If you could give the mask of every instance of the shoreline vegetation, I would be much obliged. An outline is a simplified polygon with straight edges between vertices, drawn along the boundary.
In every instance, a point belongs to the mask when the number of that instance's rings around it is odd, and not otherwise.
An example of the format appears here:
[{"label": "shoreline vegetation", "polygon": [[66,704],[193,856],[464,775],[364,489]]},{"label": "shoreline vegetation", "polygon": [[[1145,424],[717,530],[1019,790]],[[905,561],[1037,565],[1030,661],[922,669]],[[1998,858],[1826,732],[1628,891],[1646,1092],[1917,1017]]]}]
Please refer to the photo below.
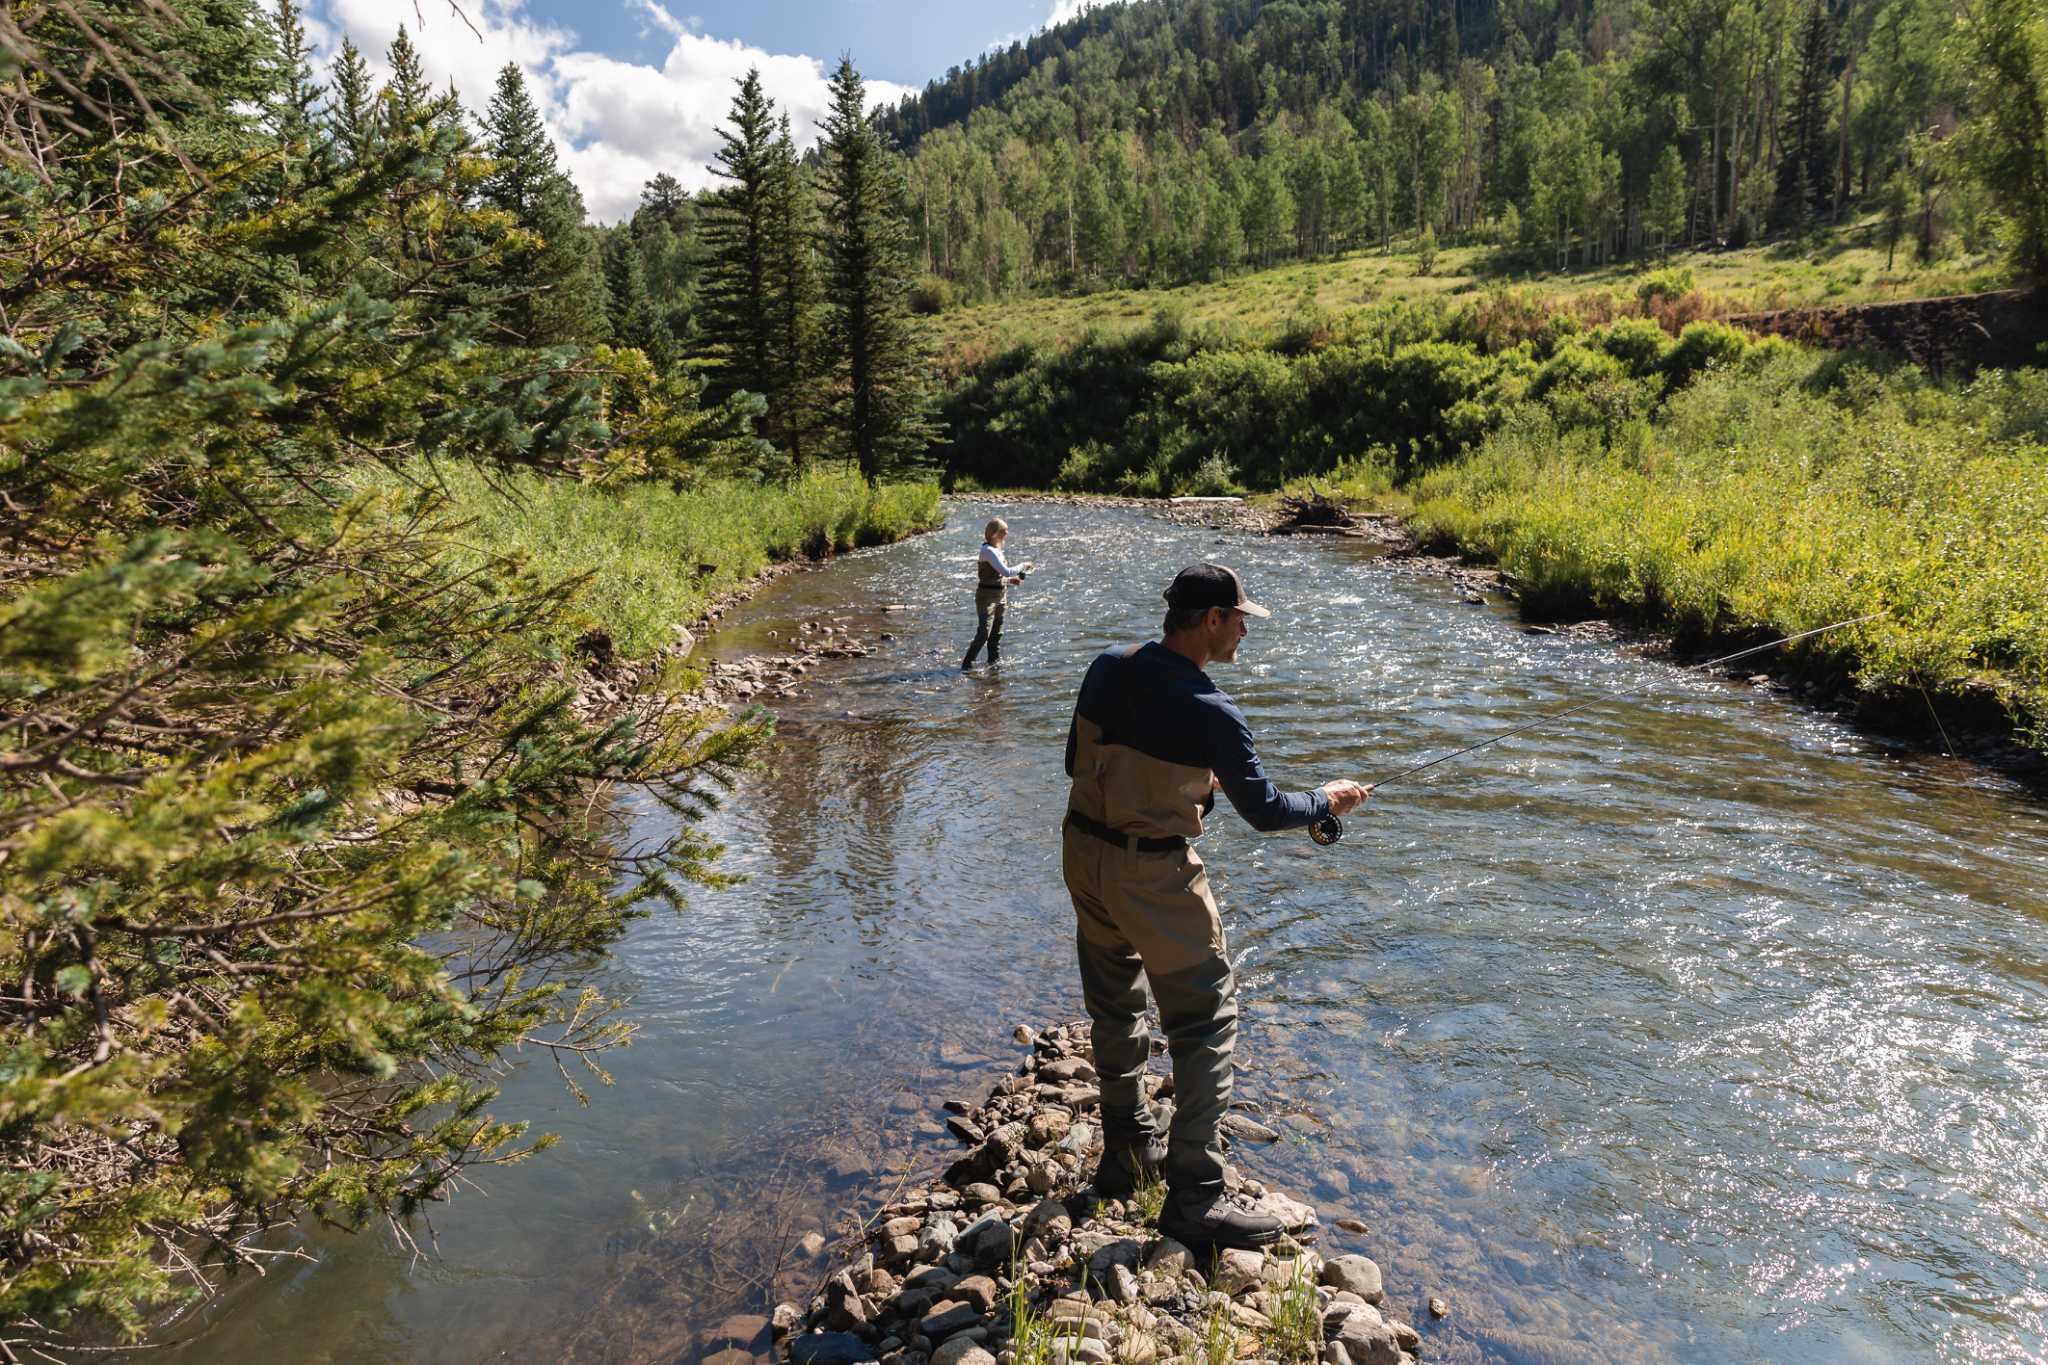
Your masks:
[{"label": "shoreline vegetation", "polygon": [[723,478],[684,488],[644,480],[616,488],[514,473],[490,476],[467,467],[441,470],[434,483],[449,495],[449,513],[462,523],[460,563],[480,564],[497,557],[515,558],[546,579],[577,583],[577,613],[554,624],[544,642],[564,648],[601,631],[605,656],[641,662],[676,642],[675,629],[697,623],[711,604],[740,595],[771,565],[822,559],[857,548],[890,543],[936,528],[943,518],[937,481],[869,484],[850,468],[815,469],[783,483]]},{"label": "shoreline vegetation", "polygon": [[1592,323],[1523,295],[1385,305],[1262,338],[1161,313],[1141,333],[1091,336],[1070,347],[1017,346],[960,375],[947,399],[949,487],[963,493],[982,484],[1145,497],[1318,491],[1403,519],[1424,552],[1497,566],[1534,622],[1602,617],[1670,632],[1681,651],[1757,642],[1876,612],[1880,619],[1791,647],[1772,671],[1898,724],[1915,712],[2009,733],[2037,763],[2048,745],[2048,370],[1984,371],[1966,380],[1940,379],[1888,357],[1814,350],[1711,322],[1656,318],[1669,276],[1642,285],[1642,315]]}]

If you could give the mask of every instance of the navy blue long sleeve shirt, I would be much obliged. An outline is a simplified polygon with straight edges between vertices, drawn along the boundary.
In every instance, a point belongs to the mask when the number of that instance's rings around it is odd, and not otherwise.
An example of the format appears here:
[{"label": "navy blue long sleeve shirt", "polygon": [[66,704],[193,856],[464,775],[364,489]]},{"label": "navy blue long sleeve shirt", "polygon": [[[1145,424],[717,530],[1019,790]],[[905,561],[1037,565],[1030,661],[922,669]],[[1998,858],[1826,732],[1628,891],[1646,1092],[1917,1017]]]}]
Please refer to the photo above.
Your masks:
[{"label": "navy blue long sleeve shirt", "polygon": [[1327,797],[1319,790],[1285,794],[1264,774],[1249,726],[1239,708],[1194,663],[1156,641],[1133,649],[1112,649],[1093,661],[1082,684],[1066,747],[1066,771],[1074,781],[1070,807],[1128,834],[1199,836],[1203,818],[1213,809],[1212,772],[1235,809],[1255,830],[1274,831],[1310,825],[1328,811]]}]

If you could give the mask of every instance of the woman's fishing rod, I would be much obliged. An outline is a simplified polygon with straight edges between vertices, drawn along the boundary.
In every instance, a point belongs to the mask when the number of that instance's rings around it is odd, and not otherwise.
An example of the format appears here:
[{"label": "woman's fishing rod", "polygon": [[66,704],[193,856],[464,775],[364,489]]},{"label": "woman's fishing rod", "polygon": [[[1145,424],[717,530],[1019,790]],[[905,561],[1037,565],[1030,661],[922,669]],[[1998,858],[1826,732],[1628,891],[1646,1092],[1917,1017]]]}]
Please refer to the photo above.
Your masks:
[{"label": "woman's fishing rod", "polygon": [[[1603,696],[1570,705],[1503,733],[1429,760],[1408,767],[1367,785],[1368,793],[1454,759],[1550,724],[1565,717],[1609,700],[1612,696]],[[1710,669],[1817,635],[1876,619],[1885,613],[1879,612],[1826,625],[1778,639],[1691,666],[1695,670]],[[1310,836],[1318,845],[1329,846],[1343,838],[1342,821],[1334,815],[1326,815],[1310,826]]]}]

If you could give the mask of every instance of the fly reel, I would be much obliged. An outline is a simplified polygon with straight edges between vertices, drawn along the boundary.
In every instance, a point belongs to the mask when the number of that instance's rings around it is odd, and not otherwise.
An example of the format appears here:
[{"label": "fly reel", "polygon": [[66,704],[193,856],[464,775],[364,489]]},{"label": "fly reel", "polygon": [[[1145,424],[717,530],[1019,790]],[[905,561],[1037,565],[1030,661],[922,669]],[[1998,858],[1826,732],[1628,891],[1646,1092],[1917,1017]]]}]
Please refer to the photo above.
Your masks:
[{"label": "fly reel", "polygon": [[1309,826],[1309,835],[1317,845],[1328,846],[1336,844],[1343,836],[1343,825],[1340,819],[1333,814],[1325,814]]}]

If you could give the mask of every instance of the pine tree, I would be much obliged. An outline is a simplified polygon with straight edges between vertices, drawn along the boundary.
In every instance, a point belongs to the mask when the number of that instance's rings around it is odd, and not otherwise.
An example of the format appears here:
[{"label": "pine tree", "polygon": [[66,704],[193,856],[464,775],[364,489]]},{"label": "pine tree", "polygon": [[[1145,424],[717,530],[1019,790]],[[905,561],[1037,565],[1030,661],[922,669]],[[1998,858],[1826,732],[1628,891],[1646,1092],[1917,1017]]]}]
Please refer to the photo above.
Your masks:
[{"label": "pine tree", "polygon": [[503,308],[504,326],[532,346],[601,340],[608,332],[603,279],[596,252],[583,225],[584,207],[580,193],[559,166],[556,153],[515,63],[502,67],[483,124],[485,150],[493,165],[479,188],[482,201],[506,212],[539,241],[515,253],[505,277],[515,285]]},{"label": "pine tree", "polygon": [[330,106],[330,117],[334,140],[352,165],[362,165],[378,138],[378,115],[367,63],[351,40],[345,37],[335,65]]},{"label": "pine tree", "polygon": [[641,214],[652,213],[674,230],[677,220],[688,204],[689,196],[680,183],[673,175],[664,172],[658,174],[643,187],[640,207],[636,214],[636,220]]},{"label": "pine tree", "polygon": [[812,453],[822,409],[822,294],[817,265],[818,219],[813,185],[797,154],[786,113],[773,152],[769,189],[771,226],[769,276],[776,333],[773,362],[773,383],[769,393],[772,437],[787,452],[795,471],[801,473]]},{"label": "pine tree", "polygon": [[675,362],[675,343],[666,323],[649,295],[641,250],[629,231],[622,228],[604,234],[601,251],[607,293],[609,329],[614,344],[641,350],[661,375],[670,372]]},{"label": "pine tree", "polygon": [[718,399],[742,390],[768,396],[775,386],[776,321],[770,295],[771,262],[774,248],[772,185],[775,162],[775,115],[756,68],[741,78],[721,138],[714,171],[724,182],[705,204],[701,233],[708,257],[701,293],[699,354],[716,362],[707,392]]},{"label": "pine tree", "polygon": [[420,56],[402,23],[386,56],[393,74],[380,93],[382,101],[382,129],[387,136],[402,136],[419,118],[428,113],[435,100],[422,68]]},{"label": "pine tree", "polygon": [[[323,155],[327,149],[320,118],[319,87],[313,76],[300,7],[292,0],[279,0],[271,22],[277,49],[271,96],[265,103],[265,123],[276,138],[285,158],[287,184],[303,177],[303,163]],[[354,50],[345,48],[344,58]]]},{"label": "pine tree", "polygon": [[829,338],[846,368],[847,387],[838,415],[850,451],[869,483],[921,456],[932,438],[931,396],[925,387],[926,349],[907,306],[911,274],[911,236],[904,212],[906,193],[900,168],[865,115],[863,81],[848,58],[843,57],[830,82],[831,108],[824,125],[825,187],[831,202],[824,233]]},{"label": "pine tree", "polygon": [[1816,1],[1801,30],[1798,68],[1783,125],[1783,155],[1778,165],[1772,217],[1776,227],[1800,231],[1812,223],[1815,213],[1832,199],[1835,156],[1827,135],[1830,74],[1834,43],[1832,25],[1824,6]]}]

